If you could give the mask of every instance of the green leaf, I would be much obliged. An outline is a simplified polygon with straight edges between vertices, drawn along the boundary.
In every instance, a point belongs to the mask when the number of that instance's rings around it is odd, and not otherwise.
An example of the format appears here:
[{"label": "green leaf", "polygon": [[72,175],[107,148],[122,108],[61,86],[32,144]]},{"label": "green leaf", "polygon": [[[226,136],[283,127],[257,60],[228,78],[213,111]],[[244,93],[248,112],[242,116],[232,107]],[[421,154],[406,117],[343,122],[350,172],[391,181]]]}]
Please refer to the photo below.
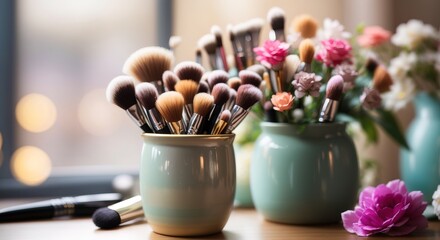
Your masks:
[{"label": "green leaf", "polygon": [[378,109],[377,111],[378,115],[372,116],[372,117],[376,123],[382,127],[384,131],[388,133],[395,141],[403,147],[409,150],[409,146],[403,133],[399,124],[392,113],[389,111],[382,109]]},{"label": "green leaf", "polygon": [[363,130],[367,137],[367,140],[370,142],[376,143],[378,140],[378,136],[377,129],[376,129],[374,121],[369,117],[366,115],[364,115],[358,119]]}]

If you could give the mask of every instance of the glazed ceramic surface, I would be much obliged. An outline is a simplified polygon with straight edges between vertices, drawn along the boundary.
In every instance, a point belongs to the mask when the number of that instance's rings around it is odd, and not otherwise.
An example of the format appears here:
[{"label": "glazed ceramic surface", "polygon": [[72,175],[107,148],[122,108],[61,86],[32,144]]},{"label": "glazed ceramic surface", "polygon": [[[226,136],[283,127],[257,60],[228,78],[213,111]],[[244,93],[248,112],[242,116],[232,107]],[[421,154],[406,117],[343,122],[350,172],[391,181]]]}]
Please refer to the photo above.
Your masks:
[{"label": "glazed ceramic surface", "polygon": [[226,223],[232,210],[236,181],[235,159],[233,145],[234,134],[222,135],[181,135],[143,134],[144,145],[143,143],[140,176],[140,189],[145,216],[154,231],[161,234],[175,236],[192,236],[213,234],[221,231]]},{"label": "glazed ceramic surface", "polygon": [[337,222],[341,220],[340,213],[353,208],[356,202],[359,178],[358,162],[355,147],[352,140],[345,132],[345,124],[336,123],[320,124],[315,124],[302,127],[290,124],[276,123],[261,123],[262,133],[255,143],[251,166],[251,190],[254,203],[258,212],[262,214],[264,218],[270,221],[292,224],[317,224]]},{"label": "glazed ceramic surface", "polygon": [[425,93],[417,94],[414,102],[416,114],[414,119],[409,126],[406,137],[411,150],[401,149],[401,156],[400,167],[402,180],[404,180],[408,190],[413,191],[417,190],[423,192],[425,201],[429,203],[432,201],[432,196],[438,185],[440,185],[440,101],[432,97]]}]

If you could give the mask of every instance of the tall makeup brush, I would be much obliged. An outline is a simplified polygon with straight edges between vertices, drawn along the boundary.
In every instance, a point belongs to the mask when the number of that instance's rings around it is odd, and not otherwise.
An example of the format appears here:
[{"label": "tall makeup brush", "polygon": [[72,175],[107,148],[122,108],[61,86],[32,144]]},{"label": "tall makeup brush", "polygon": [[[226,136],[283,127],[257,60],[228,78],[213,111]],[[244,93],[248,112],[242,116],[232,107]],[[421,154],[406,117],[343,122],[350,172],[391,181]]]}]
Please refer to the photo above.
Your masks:
[{"label": "tall makeup brush", "polygon": [[199,64],[202,64],[202,53],[200,48],[198,48],[197,47],[196,52],[195,62]]},{"label": "tall makeup brush", "polygon": [[327,84],[326,95],[326,97],[322,106],[319,117],[318,121],[321,122],[333,122],[336,114],[339,103],[339,101],[342,95],[343,91],[343,78],[339,75],[333,75],[329,80]]},{"label": "tall makeup brush", "polygon": [[123,68],[123,73],[133,76],[138,80],[142,82],[149,82],[154,83],[160,93],[164,92],[164,88],[162,80],[162,75],[166,70],[170,70],[173,62],[173,55],[171,51],[164,48],[155,46],[145,47],[138,50],[131,54],[125,62]]},{"label": "tall makeup brush", "polygon": [[226,128],[231,117],[231,113],[227,108],[225,111],[224,109],[220,115],[220,117],[218,120],[215,124],[213,130],[212,128],[211,134],[215,134],[214,135],[223,133],[223,132]]},{"label": "tall makeup brush", "polygon": [[169,134],[170,132],[165,122],[160,114],[156,108],[155,104],[158,96],[158,92],[156,88],[153,84],[146,82],[138,84],[135,88],[136,96],[140,103],[142,104],[146,111],[146,115],[149,122],[155,133]]},{"label": "tall makeup brush", "polygon": [[373,88],[377,90],[381,93],[387,92],[390,91],[390,88],[393,83],[392,79],[387,70],[384,66],[380,65],[378,65],[375,69],[373,77]]},{"label": "tall makeup brush", "polygon": [[284,10],[279,7],[272,7],[268,12],[267,17],[267,21],[269,22],[272,29],[270,32],[269,36],[270,40],[278,40],[284,42],[286,41],[284,30],[285,26],[285,14]]},{"label": "tall makeup brush", "polygon": [[302,40],[299,46],[299,54],[301,61],[305,63],[305,65],[303,71],[306,72],[311,72],[311,67],[315,52],[315,49],[313,41],[310,39],[305,39],[303,40]]},{"label": "tall makeup brush", "polygon": [[175,66],[173,71],[180,80],[191,80],[197,83],[199,83],[199,82],[204,74],[205,70],[202,65],[199,64],[195,62],[189,61],[184,61],[179,63]]},{"label": "tall makeup brush", "polygon": [[242,83],[240,78],[238,77],[233,77],[229,79],[227,83],[229,87],[237,91],[239,87],[240,87]]},{"label": "tall makeup brush", "polygon": [[228,62],[227,64],[226,54],[223,45],[222,37],[222,33],[220,27],[216,25],[215,25],[211,27],[211,35],[212,33],[215,37],[216,45],[216,58],[218,70],[219,69],[223,70],[227,72],[229,71]]},{"label": "tall makeup brush", "polygon": [[166,70],[163,74],[162,76],[162,80],[164,84],[165,90],[166,91],[173,91],[175,90],[175,86],[180,80],[174,72],[170,70]]},{"label": "tall makeup brush", "polygon": [[116,105],[126,111],[129,116],[144,132],[149,133],[154,132],[148,124],[147,118],[144,112],[139,104],[136,99],[134,80],[131,76],[117,76],[111,80],[107,87],[106,92],[106,96],[108,101]]},{"label": "tall makeup brush", "polygon": [[236,39],[236,35],[235,30],[233,25],[228,25],[227,28],[234,54],[235,65],[238,71],[239,71],[244,69],[244,65],[245,57],[243,47],[240,42]]},{"label": "tall makeup brush", "polygon": [[301,63],[301,61],[297,54],[291,54],[286,57],[284,66],[283,70],[284,76],[284,82],[287,84],[291,84],[296,73],[298,73],[300,69]]},{"label": "tall makeup brush", "polygon": [[259,64],[255,64],[253,65],[248,67],[246,70],[249,70],[254,72],[258,74],[262,79],[264,74],[264,73],[268,71],[266,69],[263,65]]},{"label": "tall makeup brush", "polygon": [[250,32],[252,47],[252,56],[251,58],[253,62],[251,63],[254,64],[255,64],[256,54],[253,50],[255,48],[259,46],[260,38],[260,33],[262,28],[264,24],[264,20],[260,18],[252,18],[254,19],[250,19],[247,23],[249,34]]},{"label": "tall makeup brush", "polygon": [[263,95],[260,89],[252,85],[248,84],[245,84],[240,86],[237,92],[236,102],[231,112],[231,118],[229,124],[225,133],[230,133],[241,123],[251,110],[252,105],[253,105],[262,99]]},{"label": "tall makeup brush", "polygon": [[206,93],[210,93],[210,89],[209,84],[205,81],[200,81],[199,84],[198,88],[197,93],[205,92]]},{"label": "tall makeup brush", "polygon": [[219,83],[214,86],[214,87],[211,94],[213,96],[214,100],[214,106],[209,116],[205,129],[206,132],[209,133],[211,132],[214,126],[217,121],[218,117],[222,110],[225,103],[229,100],[230,94],[229,90],[230,88],[227,84],[223,83]]},{"label": "tall makeup brush", "polygon": [[239,78],[241,79],[241,83],[244,85],[245,84],[250,84],[258,88],[259,88],[262,81],[262,79],[259,74],[249,70],[243,70],[239,72]]},{"label": "tall makeup brush", "polygon": [[190,120],[189,125],[187,129],[187,134],[196,134],[200,132],[198,131],[203,131],[204,121],[205,123],[213,107],[214,103],[214,97],[207,93],[199,93],[195,95],[193,104],[194,106],[194,112]]},{"label": "tall makeup brush", "polygon": [[172,134],[182,134],[186,132],[184,126],[182,122],[182,113],[185,102],[183,96],[179,93],[174,91],[170,91],[162,94],[157,98],[156,104],[156,108],[166,121],[168,127]]},{"label": "tall makeup brush", "polygon": [[237,95],[237,91],[231,88],[229,90],[229,98],[225,105],[223,109],[229,109],[231,111],[235,104]]},{"label": "tall makeup brush", "polygon": [[208,75],[208,79],[207,80],[210,87],[211,92],[213,88],[216,84],[221,83],[227,83],[227,82],[229,79],[229,74],[226,72],[222,70],[214,70]]},{"label": "tall makeup brush", "polygon": [[242,53],[241,60],[244,68],[246,68],[251,65],[253,64],[252,58],[253,56],[253,50],[252,46],[251,37],[248,30],[248,27],[245,22],[243,23],[239,23],[234,26],[235,40],[239,42],[242,48],[241,47]]},{"label": "tall makeup brush", "polygon": [[206,34],[200,38],[198,42],[198,44],[199,48],[204,49],[207,54],[209,58],[209,62],[211,69],[212,70],[219,69],[217,65],[216,58],[216,53],[217,45],[215,37],[213,34]]},{"label": "tall makeup brush", "polygon": [[199,85],[194,81],[190,80],[180,80],[175,86],[175,90],[181,94],[183,96],[184,100],[183,119],[183,123],[186,130],[189,123],[189,121],[193,113],[193,100],[195,95],[197,94]]},{"label": "tall makeup brush", "polygon": [[293,26],[293,31],[296,32],[300,33],[300,34],[303,39],[308,38],[314,38],[316,34],[318,27],[318,23],[316,19],[315,19],[311,16],[307,14],[303,14],[298,16],[293,20],[292,28]]}]

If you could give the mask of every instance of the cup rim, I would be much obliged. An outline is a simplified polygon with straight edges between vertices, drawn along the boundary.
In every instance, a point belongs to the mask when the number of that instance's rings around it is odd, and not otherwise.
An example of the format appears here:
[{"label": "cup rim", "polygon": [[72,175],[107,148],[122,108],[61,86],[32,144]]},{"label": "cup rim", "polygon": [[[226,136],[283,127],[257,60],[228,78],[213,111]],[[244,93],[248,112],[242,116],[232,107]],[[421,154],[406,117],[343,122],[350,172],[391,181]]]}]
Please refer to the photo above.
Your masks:
[{"label": "cup rim", "polygon": [[199,138],[207,139],[227,139],[233,137],[235,137],[235,133],[225,134],[177,134],[166,134],[148,133],[145,133],[141,134],[142,139],[143,138],[152,138],[150,137],[157,138],[174,138],[172,139],[179,138],[201,139]]}]

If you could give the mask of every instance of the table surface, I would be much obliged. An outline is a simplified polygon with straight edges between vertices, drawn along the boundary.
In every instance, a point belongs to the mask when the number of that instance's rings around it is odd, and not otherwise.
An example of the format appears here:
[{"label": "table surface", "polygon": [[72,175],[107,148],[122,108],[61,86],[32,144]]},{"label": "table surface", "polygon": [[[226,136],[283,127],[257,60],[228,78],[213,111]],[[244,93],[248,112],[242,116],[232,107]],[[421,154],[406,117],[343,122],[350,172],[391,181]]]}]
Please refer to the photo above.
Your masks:
[{"label": "table surface", "polygon": [[[405,237],[394,238],[381,235],[367,238],[356,236],[345,231],[341,224],[310,226],[288,225],[269,222],[265,220],[253,209],[247,209],[235,208],[232,212],[228,222],[221,233],[209,236],[201,237],[196,239],[248,239],[252,240],[275,239],[308,239],[312,240],[323,239],[330,240],[335,239],[339,240],[370,239],[378,240],[383,239],[400,239],[425,240],[440,239],[440,221],[430,221],[428,229]],[[153,239],[190,239],[188,238],[178,238],[160,235],[153,232],[149,224],[145,221],[139,221],[134,223],[130,223],[113,230],[102,230],[97,228],[89,218],[83,218],[79,219],[62,219],[39,221],[8,223],[0,223],[0,240],[37,240],[41,239],[48,240],[54,239],[58,240],[81,239],[89,240],[110,239],[144,240]]]}]

